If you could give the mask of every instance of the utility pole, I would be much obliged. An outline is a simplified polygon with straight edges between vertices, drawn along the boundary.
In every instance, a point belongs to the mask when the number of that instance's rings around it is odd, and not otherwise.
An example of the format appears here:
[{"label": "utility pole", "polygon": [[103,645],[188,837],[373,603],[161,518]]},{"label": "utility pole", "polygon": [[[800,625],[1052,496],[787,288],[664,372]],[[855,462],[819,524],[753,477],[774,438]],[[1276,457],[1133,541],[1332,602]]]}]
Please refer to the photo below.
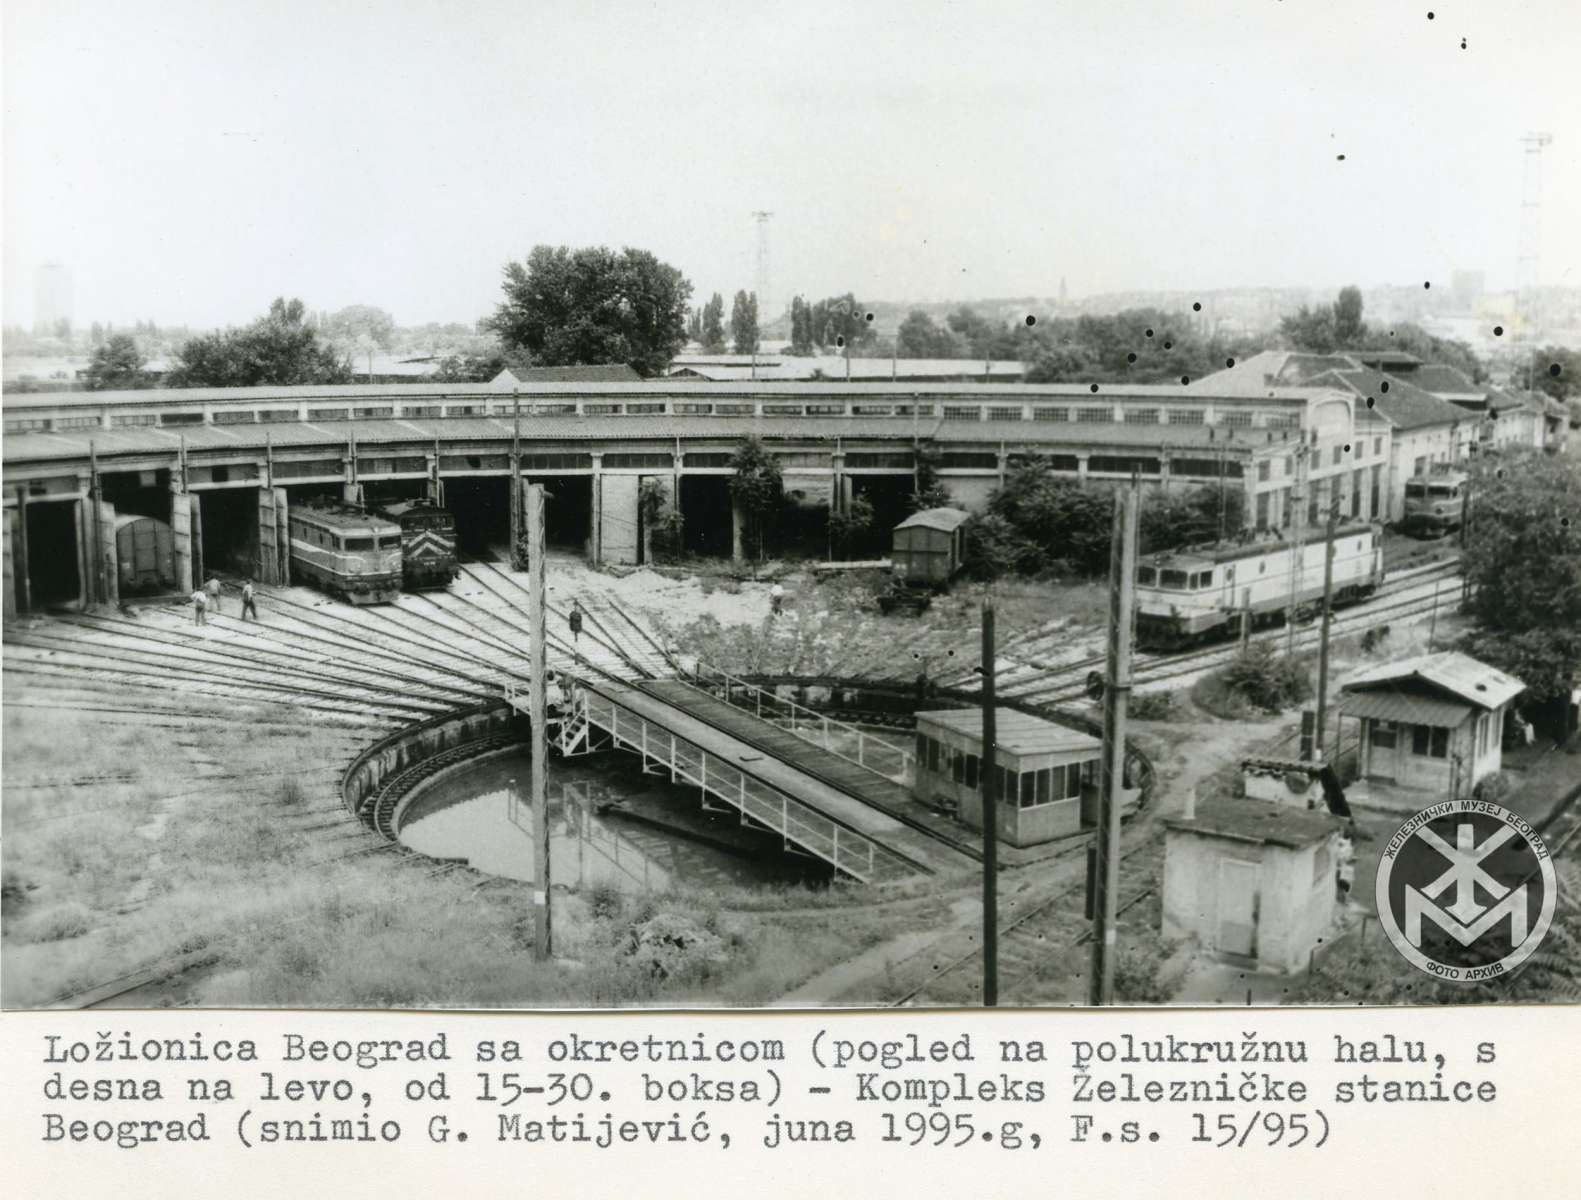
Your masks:
[{"label": "utility pole", "polygon": [[1090,1005],[1101,1006],[1112,1004],[1119,876],[1120,804],[1126,754],[1125,733],[1131,677],[1132,628],[1137,547],[1139,486],[1134,477],[1130,487],[1116,494],[1110,573],[1111,602],[1107,662],[1099,822],[1095,837],[1092,884],[1094,929],[1090,982]]},{"label": "utility pole", "polygon": [[1294,654],[1295,629],[1304,554],[1306,517],[1307,463],[1308,444],[1304,439],[1295,452],[1296,480],[1292,490],[1290,502],[1295,511],[1292,515],[1293,537],[1291,543],[1289,608],[1286,615],[1287,633],[1287,656]]},{"label": "utility pole", "polygon": [[982,606],[982,750],[980,762],[984,835],[983,858],[983,1003],[986,1008],[998,1005],[997,851],[998,798],[998,780],[996,745],[995,655],[994,608],[990,602]]},{"label": "utility pole", "polygon": [[1336,494],[1328,511],[1325,536],[1323,605],[1320,637],[1318,682],[1316,704],[1316,722],[1314,732],[1314,758],[1320,762],[1324,759],[1324,732],[1326,717],[1330,646],[1329,642],[1332,604],[1333,570],[1335,547],[1336,516],[1339,498]]},{"label": "utility pole", "polygon": [[534,957],[540,961],[549,959],[552,952],[550,842],[547,808],[546,655],[544,560],[544,504],[542,484],[531,484],[527,490],[528,592],[531,747],[531,800],[533,819],[534,889]]},{"label": "utility pole", "polygon": [[523,566],[520,548],[521,542],[521,524],[522,506],[520,460],[520,405],[519,388],[513,388],[513,429],[510,461],[509,508],[510,561],[513,569],[520,570]]}]

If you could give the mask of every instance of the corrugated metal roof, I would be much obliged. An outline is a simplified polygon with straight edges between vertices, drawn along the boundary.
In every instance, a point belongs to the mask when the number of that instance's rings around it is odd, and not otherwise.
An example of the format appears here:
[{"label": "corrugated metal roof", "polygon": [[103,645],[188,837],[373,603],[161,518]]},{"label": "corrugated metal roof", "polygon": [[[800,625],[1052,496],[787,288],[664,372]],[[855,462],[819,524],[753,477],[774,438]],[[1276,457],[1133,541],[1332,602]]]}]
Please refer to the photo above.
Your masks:
[{"label": "corrugated metal roof", "polygon": [[[27,432],[6,434],[2,454],[6,463],[87,457],[90,439],[100,456],[172,450],[184,435],[189,450],[262,449],[266,435],[275,447],[343,446],[353,435],[359,446],[393,442],[495,440],[512,436],[512,418],[506,416],[381,419],[77,430],[59,433]],[[677,437],[732,439],[753,435],[768,439],[827,441],[858,438],[911,440],[913,426],[906,417],[702,416],[676,415],[530,415],[524,410],[520,429],[524,440],[611,441],[673,440]],[[1216,430],[1212,427],[1038,422],[943,421],[931,417],[917,423],[921,435],[940,443],[1081,450],[1136,449],[1158,452],[1168,448],[1215,449],[1239,457],[1268,444],[1266,438],[1247,435],[1291,431]]]},{"label": "corrugated metal roof", "polygon": [[1250,798],[1221,798],[1201,804],[1192,818],[1176,817],[1166,818],[1164,824],[1171,830],[1261,844],[1298,848],[1323,840],[1346,827],[1344,821],[1323,811],[1303,809]]},{"label": "corrugated metal roof", "polygon": [[949,532],[957,528],[969,518],[969,513],[950,507],[940,507],[917,512],[896,526],[896,529],[920,527]]},{"label": "corrugated metal roof", "polygon": [[[1102,741],[1090,735],[1070,729],[1034,715],[1010,708],[996,708],[996,746],[1019,756],[1061,753],[1098,755],[1102,748]],[[930,723],[981,742],[982,736],[982,710],[978,706],[959,709],[937,710],[916,713],[919,723]]]},{"label": "corrugated metal roof", "polygon": [[1344,716],[1449,728],[1458,727],[1472,712],[1471,706],[1415,691],[1372,691],[1344,692],[1341,697],[1340,710]]},{"label": "corrugated metal roof", "polygon": [[1374,690],[1382,686],[1399,685],[1411,680],[1420,680],[1483,708],[1492,709],[1503,705],[1525,690],[1524,682],[1489,665],[1457,651],[1447,651],[1383,664],[1359,675],[1344,685],[1344,690]]},{"label": "corrugated metal roof", "polygon": [[1469,419],[1465,410],[1402,379],[1371,369],[1333,370],[1318,377],[1314,382],[1336,383],[1348,388],[1358,396],[1372,399],[1376,410],[1397,428],[1412,429],[1458,424]]}]

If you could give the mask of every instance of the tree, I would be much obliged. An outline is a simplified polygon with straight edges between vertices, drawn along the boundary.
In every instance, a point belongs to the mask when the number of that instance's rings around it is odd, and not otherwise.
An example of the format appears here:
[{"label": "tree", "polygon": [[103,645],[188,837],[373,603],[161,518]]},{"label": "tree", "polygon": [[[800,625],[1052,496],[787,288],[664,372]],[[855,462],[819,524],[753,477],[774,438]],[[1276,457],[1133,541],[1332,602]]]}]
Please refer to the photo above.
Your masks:
[{"label": "tree", "polygon": [[1581,465],[1574,457],[1530,451],[1475,459],[1469,487],[1469,515],[1462,563],[1471,588],[1470,610],[1480,627],[1466,638],[1466,651],[1520,678],[1528,687],[1527,699],[1536,703],[1557,700],[1581,680]]},{"label": "tree", "polygon": [[321,323],[321,329],[331,340],[353,343],[370,343],[387,352],[392,349],[396,325],[393,316],[381,308],[369,305],[351,305],[327,316]]},{"label": "tree", "polygon": [[148,379],[143,370],[146,360],[133,337],[127,334],[114,334],[95,350],[85,374],[85,383],[88,390],[135,389],[145,385]]},{"label": "tree", "polygon": [[1364,344],[1368,335],[1367,327],[1362,319],[1363,299],[1359,288],[1351,285],[1340,290],[1334,306],[1334,325],[1336,340],[1341,347],[1357,347]]},{"label": "tree", "polygon": [[352,375],[349,363],[320,341],[317,330],[309,323],[303,301],[276,298],[267,315],[241,329],[233,329],[192,338],[175,351],[176,364],[166,377],[168,387],[235,387],[273,385],[280,386],[350,382]]},{"label": "tree", "polygon": [[692,307],[689,312],[687,323],[687,338],[689,342],[702,343],[702,307]]},{"label": "tree", "polygon": [[920,309],[913,309],[900,325],[897,335],[897,353],[903,357],[916,358],[953,358],[959,356],[960,344],[948,328],[941,328],[935,324],[926,312]]},{"label": "tree", "polygon": [[1297,313],[1280,319],[1281,334],[1298,350],[1323,354],[1362,347],[1370,335],[1362,316],[1363,302],[1360,290],[1352,286],[1341,290],[1334,304],[1312,308],[1302,305]]},{"label": "tree", "polygon": [[760,439],[748,436],[733,454],[730,465],[734,473],[730,479],[729,486],[733,501],[741,510],[744,521],[745,540],[760,560],[763,556],[768,529],[783,503],[783,485],[781,468],[777,458],[766,449]]},{"label": "tree", "polygon": [[511,261],[505,265],[504,300],[486,324],[499,336],[506,351],[525,351],[536,362],[547,366],[625,363],[644,376],[661,374],[685,342],[685,323],[691,285],[678,270],[646,251],[628,248],[617,254],[606,247],[569,247],[534,246],[525,263]]},{"label": "tree", "polygon": [[812,320],[811,308],[800,295],[793,297],[791,308],[791,353],[800,356],[810,355],[813,351]]},{"label": "tree", "polygon": [[1521,389],[1542,391],[1563,402],[1581,394],[1581,352],[1556,345],[1547,345],[1523,357],[1513,374],[1512,382]]},{"label": "tree", "polygon": [[832,547],[839,558],[844,559],[849,557],[851,552],[872,529],[876,518],[876,511],[871,501],[858,493],[852,496],[844,511],[831,511],[829,515],[829,531]]},{"label": "tree", "polygon": [[430,380],[441,383],[464,383],[487,382],[493,379],[509,366],[521,365],[509,361],[503,352],[497,350],[492,352],[451,355],[441,358]]},{"label": "tree", "polygon": [[716,291],[702,310],[701,327],[701,339],[704,351],[711,354],[723,352],[726,344],[723,316],[723,297]]},{"label": "tree", "polygon": [[735,354],[750,354],[756,351],[759,339],[758,304],[756,294],[738,290],[733,301],[731,320],[731,330]]},{"label": "tree", "polygon": [[1067,343],[1042,347],[1035,358],[1027,367],[1024,377],[1028,383],[1084,382],[1094,379],[1098,373],[1097,356],[1085,345]]},{"label": "tree", "polygon": [[810,329],[813,344],[821,348],[856,351],[871,346],[875,339],[864,309],[856,300],[853,293],[821,300],[811,306]]},{"label": "tree", "polygon": [[1470,345],[1462,340],[1442,338],[1428,333],[1419,326],[1407,323],[1390,330],[1389,343],[1391,347],[1416,356],[1426,362],[1447,364],[1460,370],[1475,382],[1484,382],[1488,377],[1487,367]]},{"label": "tree", "polygon": [[940,454],[933,444],[919,444],[915,449],[915,490],[907,500],[911,512],[918,512],[933,508],[950,506],[952,498],[939,476]]}]

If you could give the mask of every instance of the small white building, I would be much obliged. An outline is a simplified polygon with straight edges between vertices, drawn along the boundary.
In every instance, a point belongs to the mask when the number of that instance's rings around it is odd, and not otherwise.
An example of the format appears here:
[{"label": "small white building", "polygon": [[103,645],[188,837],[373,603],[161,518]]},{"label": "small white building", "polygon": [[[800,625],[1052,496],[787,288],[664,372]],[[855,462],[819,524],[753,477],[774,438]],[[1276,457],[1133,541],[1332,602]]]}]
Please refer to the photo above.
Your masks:
[{"label": "small white building", "polygon": [[1191,814],[1166,820],[1162,932],[1168,940],[1194,936],[1205,950],[1267,971],[1300,971],[1334,917],[1338,892],[1337,875],[1343,859],[1342,834],[1346,822],[1324,810],[1309,811],[1292,805],[1251,798],[1223,798],[1206,803]]},{"label": "small white building", "polygon": [[1460,652],[1442,652],[1380,665],[1345,683],[1341,690],[1340,715],[1356,719],[1360,725],[1359,776],[1365,781],[1429,794],[1433,800],[1468,797],[1481,779],[1501,769],[1503,722],[1511,702],[1526,689],[1521,681]]}]

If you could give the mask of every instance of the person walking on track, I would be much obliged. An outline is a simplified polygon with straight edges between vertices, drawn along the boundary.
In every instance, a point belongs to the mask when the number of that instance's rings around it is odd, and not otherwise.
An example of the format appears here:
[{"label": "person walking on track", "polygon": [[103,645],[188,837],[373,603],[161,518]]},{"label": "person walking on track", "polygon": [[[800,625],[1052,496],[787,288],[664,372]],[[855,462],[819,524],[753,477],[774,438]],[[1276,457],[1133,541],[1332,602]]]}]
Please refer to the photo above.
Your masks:
[{"label": "person walking on track", "polygon": [[241,616],[244,621],[248,619],[249,612],[253,620],[258,620],[254,588],[251,579],[245,579],[241,591]]},{"label": "person walking on track", "polygon": [[571,611],[568,620],[569,626],[572,633],[574,642],[578,642],[583,625],[583,611],[579,600],[574,599]]},{"label": "person walking on track", "polygon": [[193,620],[195,625],[206,625],[206,615],[208,599],[207,595],[203,589],[199,588],[193,592],[191,597],[194,608]]},{"label": "person walking on track", "polygon": [[221,600],[222,586],[217,576],[211,575],[206,586],[210,603],[216,615],[221,615],[222,611]]}]

